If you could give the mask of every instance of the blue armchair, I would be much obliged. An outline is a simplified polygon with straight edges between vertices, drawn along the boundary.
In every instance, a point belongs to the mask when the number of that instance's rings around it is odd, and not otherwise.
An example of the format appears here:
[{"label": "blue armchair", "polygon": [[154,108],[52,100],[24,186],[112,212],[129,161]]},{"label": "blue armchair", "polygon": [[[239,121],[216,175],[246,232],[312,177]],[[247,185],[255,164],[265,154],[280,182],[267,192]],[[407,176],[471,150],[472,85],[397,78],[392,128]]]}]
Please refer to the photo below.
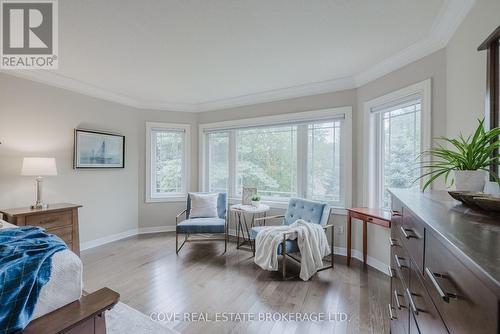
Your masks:
[{"label": "blue armchair", "polygon": [[[334,250],[333,246],[334,236],[333,224],[328,224],[330,216],[330,209],[329,205],[325,203],[296,198],[291,198],[285,215],[269,216],[255,219],[255,223],[263,222],[263,225],[265,225],[265,220],[278,219],[282,220],[282,225],[290,225],[300,218],[307,222],[323,226],[324,230],[331,229],[331,244],[330,242],[331,251],[330,260],[331,264],[320,269],[317,271],[333,268],[333,260]],[[287,235],[285,234],[282,242],[278,248],[278,255],[282,255],[282,275],[283,279],[286,279],[286,256],[300,263],[301,260],[290,254],[299,252],[298,244],[296,240],[287,240]],[[255,226],[250,229],[250,236],[251,240],[255,240],[258,234],[265,226]],[[253,247],[254,253],[255,256],[255,247]]]},{"label": "blue armchair", "polygon": [[[206,218],[190,218],[189,216],[191,209],[191,200],[188,193],[186,208],[176,216],[176,252],[177,254],[186,242],[215,241],[224,241],[225,245],[224,254],[227,250],[228,231],[227,214],[227,207],[228,205],[226,193],[219,193],[218,198],[217,209],[218,217]],[[194,238],[190,236],[193,234],[223,234],[223,237],[215,238]],[[179,234],[186,235],[180,247],[178,238]],[[181,215],[185,215],[185,220],[179,222]]]}]

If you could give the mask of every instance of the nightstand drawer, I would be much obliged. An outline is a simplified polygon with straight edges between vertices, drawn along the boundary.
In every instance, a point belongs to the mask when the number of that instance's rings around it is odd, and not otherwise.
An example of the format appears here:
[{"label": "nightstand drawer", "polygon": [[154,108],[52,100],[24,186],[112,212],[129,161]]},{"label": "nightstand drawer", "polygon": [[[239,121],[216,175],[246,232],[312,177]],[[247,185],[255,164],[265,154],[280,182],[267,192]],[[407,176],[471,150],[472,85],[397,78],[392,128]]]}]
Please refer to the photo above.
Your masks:
[{"label": "nightstand drawer", "polygon": [[57,203],[51,205],[46,209],[19,208],[0,210],[0,218],[2,215],[7,222],[20,226],[37,226],[43,228],[49,233],[59,236],[75,254],[79,255],[79,232],[78,209],[82,206],[68,203]]},{"label": "nightstand drawer", "polygon": [[37,226],[44,228],[48,230],[72,225],[72,215],[71,211],[67,211],[63,212],[59,212],[40,214],[35,215],[26,217],[26,225]]},{"label": "nightstand drawer", "polygon": [[73,238],[72,231],[72,226],[68,226],[59,228],[51,229],[47,229],[46,232],[57,236],[63,240],[70,249],[71,247]]}]

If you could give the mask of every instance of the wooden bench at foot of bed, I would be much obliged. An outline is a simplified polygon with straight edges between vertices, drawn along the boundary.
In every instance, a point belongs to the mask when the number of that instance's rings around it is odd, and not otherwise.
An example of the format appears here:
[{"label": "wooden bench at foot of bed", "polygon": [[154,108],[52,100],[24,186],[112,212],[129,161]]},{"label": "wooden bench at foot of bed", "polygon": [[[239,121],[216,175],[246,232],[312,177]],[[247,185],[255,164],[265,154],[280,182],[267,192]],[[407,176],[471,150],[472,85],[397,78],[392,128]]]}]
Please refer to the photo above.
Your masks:
[{"label": "wooden bench at foot of bed", "polygon": [[105,312],[113,307],[118,302],[120,297],[118,293],[108,288],[103,288],[95,292],[84,296],[78,300],[56,310],[32,321],[21,333],[24,334],[53,334],[57,333],[80,334],[106,334]]}]

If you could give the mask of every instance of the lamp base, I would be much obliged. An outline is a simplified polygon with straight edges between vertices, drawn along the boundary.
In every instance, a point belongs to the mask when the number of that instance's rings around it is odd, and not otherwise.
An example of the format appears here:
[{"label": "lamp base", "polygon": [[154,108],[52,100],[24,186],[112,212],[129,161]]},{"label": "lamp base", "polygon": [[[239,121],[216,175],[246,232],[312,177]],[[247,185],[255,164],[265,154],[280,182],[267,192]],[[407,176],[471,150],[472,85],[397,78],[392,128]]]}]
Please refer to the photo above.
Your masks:
[{"label": "lamp base", "polygon": [[43,210],[48,209],[48,204],[44,204],[42,198],[42,193],[43,177],[39,176],[36,179],[36,201],[32,206],[31,204],[31,209]]},{"label": "lamp base", "polygon": [[41,203],[37,203],[30,206],[31,209],[45,210],[49,208],[49,205],[47,204]]}]

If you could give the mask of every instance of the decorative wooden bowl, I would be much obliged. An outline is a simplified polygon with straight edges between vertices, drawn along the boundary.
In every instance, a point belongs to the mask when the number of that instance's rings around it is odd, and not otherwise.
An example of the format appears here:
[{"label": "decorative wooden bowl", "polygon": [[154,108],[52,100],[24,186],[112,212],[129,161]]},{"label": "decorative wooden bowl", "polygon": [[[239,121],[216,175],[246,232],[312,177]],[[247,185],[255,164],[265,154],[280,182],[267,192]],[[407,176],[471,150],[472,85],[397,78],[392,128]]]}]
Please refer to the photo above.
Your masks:
[{"label": "decorative wooden bowl", "polygon": [[492,195],[479,192],[461,191],[449,191],[450,196],[456,200],[460,201],[465,205],[479,208],[486,211],[493,211],[500,212],[500,197]]},{"label": "decorative wooden bowl", "polygon": [[[488,196],[486,197],[477,197],[473,198],[473,201],[475,205],[486,211],[493,211],[500,212],[500,197]],[[500,216],[499,219],[500,221]]]},{"label": "decorative wooden bowl", "polygon": [[489,196],[488,194],[480,193],[482,192],[461,191],[449,191],[450,196],[466,205],[472,206],[476,206],[474,199],[475,198],[483,197],[485,196]]}]

